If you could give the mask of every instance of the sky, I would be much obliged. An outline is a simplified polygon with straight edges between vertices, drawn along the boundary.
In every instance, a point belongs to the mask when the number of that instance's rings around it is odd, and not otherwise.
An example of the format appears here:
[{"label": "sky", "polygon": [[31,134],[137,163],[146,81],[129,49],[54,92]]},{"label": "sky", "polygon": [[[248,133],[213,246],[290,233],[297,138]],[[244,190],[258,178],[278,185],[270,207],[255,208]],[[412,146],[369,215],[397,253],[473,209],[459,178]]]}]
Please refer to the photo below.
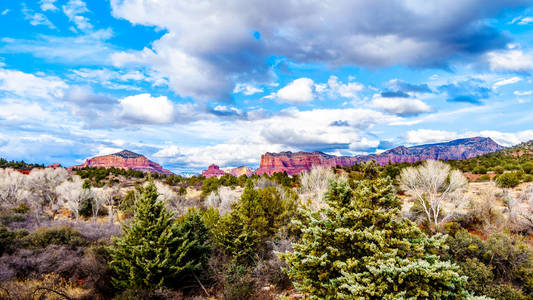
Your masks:
[{"label": "sky", "polygon": [[488,136],[505,147],[533,139],[533,1],[443,0],[373,0],[269,0],[201,0],[187,1],[165,0],[50,0],[18,1],[0,0],[0,158],[49,164],[58,162],[66,166],[82,163],[88,157],[113,153],[125,149],[143,154],[174,172],[182,174],[196,173],[213,162],[224,168],[245,165],[256,169],[262,153],[285,151],[318,151],[338,155],[352,155],[380,152],[402,144],[406,146],[446,141],[462,137]]}]

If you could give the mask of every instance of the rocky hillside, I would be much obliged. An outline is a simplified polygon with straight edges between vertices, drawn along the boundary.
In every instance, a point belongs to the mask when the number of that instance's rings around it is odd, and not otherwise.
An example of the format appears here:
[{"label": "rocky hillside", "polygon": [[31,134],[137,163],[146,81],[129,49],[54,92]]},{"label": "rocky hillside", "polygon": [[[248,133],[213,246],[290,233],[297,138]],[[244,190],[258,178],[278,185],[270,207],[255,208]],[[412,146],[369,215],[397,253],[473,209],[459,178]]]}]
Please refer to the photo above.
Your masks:
[{"label": "rocky hillside", "polygon": [[123,151],[116,153],[108,155],[91,158],[86,160],[82,165],[75,166],[72,168],[95,167],[99,167],[110,168],[110,167],[126,169],[127,170],[131,169],[146,172],[159,173],[171,175],[173,173],[154,162],[149,160],[144,156],[127,150],[123,150]]},{"label": "rocky hillside", "polygon": [[255,173],[261,175],[266,173],[270,175],[276,172],[286,172],[290,175],[297,174],[303,171],[309,170],[313,165],[336,166],[342,166],[351,165],[357,162],[375,160],[380,164],[403,162],[412,162],[431,159],[436,160],[459,160],[471,158],[503,149],[504,147],[498,144],[489,138],[481,137],[470,138],[454,140],[449,142],[408,147],[400,146],[378,154],[364,155],[352,157],[334,156],[316,151],[311,153],[303,152],[291,153],[293,152],[267,153],[262,155],[259,169]]}]

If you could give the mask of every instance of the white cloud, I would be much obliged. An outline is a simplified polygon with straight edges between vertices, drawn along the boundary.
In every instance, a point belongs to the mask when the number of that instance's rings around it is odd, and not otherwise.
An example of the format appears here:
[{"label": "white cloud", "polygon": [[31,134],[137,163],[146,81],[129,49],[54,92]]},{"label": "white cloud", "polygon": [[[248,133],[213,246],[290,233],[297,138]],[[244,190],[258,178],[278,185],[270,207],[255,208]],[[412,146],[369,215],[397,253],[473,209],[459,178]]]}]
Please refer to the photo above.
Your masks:
[{"label": "white cloud", "polygon": [[498,81],[493,84],[493,89],[497,89],[502,86],[513,84],[520,82],[522,80],[520,77],[516,76],[510,78],[501,80]]},{"label": "white cloud", "polygon": [[53,4],[57,1],[55,0],[41,0],[40,3],[41,4],[40,7],[42,11],[46,11],[50,10],[51,11],[55,11],[59,9]]},{"label": "white cloud", "polygon": [[26,20],[29,20],[31,25],[36,26],[40,25],[44,25],[50,28],[50,29],[54,29],[56,28],[53,24],[45,15],[41,13],[37,13],[23,6],[23,7],[22,11]]},{"label": "white cloud", "polygon": [[70,21],[74,23],[79,30],[85,31],[89,31],[93,29],[93,27],[90,23],[88,18],[81,15],[88,12],[89,12],[84,1],[80,0],[69,0],[66,4],[62,6],[63,11]]},{"label": "white cloud", "polygon": [[149,94],[138,94],[140,95],[129,96],[119,100],[121,106],[122,112],[121,114],[123,118],[128,119],[141,121],[149,123],[160,124],[171,123],[174,119],[174,104],[165,96],[153,97]]},{"label": "white cloud", "polygon": [[523,19],[522,17],[518,23],[520,25],[526,25],[532,23],[533,23],[533,17],[523,17]]},{"label": "white cloud", "polygon": [[68,86],[64,81],[56,77],[37,76],[32,74],[26,73],[16,70],[0,69],[0,90],[8,92],[22,97],[51,99],[54,98],[59,98],[63,97],[64,91]]},{"label": "white cloud", "polygon": [[378,108],[390,113],[395,114],[402,116],[410,116],[433,111],[431,107],[422,101],[417,99],[397,97],[383,97],[375,93],[371,102],[371,106]]},{"label": "white cloud", "polygon": [[314,99],[315,96],[313,90],[314,83],[312,79],[308,78],[300,78],[293,81],[284,87],[277,91],[277,97],[279,101],[288,103],[297,104],[301,104],[306,103]]},{"label": "white cloud", "polygon": [[6,9],[2,11],[1,14],[2,15],[7,15],[5,14],[9,13],[10,10],[8,9]]},{"label": "white cloud", "polygon": [[238,83],[235,87],[233,91],[233,93],[242,93],[245,95],[249,96],[254,94],[263,92],[263,90],[262,88],[258,88],[254,86],[248,84]]},{"label": "white cloud", "polygon": [[[317,93],[332,98],[338,98],[338,97],[351,99],[352,100],[357,100],[360,98],[358,93],[364,90],[364,85],[357,82],[350,81],[346,83],[339,81],[337,76],[330,76],[327,83],[323,84],[316,84],[315,87]],[[351,77],[350,80],[354,80]]]},{"label": "white cloud", "polygon": [[513,94],[517,96],[528,96],[533,94],[533,90],[528,90],[530,91],[514,91]]},{"label": "white cloud", "polygon": [[[420,1],[389,1],[386,6],[380,1],[339,1],[334,5],[324,5],[322,1],[315,0],[300,2],[278,0],[266,1],[255,0],[211,1],[206,5],[191,1],[186,2],[170,0],[146,1],[122,0],[111,0],[112,16],[124,19],[135,25],[153,26],[166,32],[161,38],[148,47],[139,51],[118,52],[112,57],[116,65],[138,64],[154,70],[168,78],[170,88],[180,96],[211,100],[228,99],[235,86],[235,82],[270,82],[272,67],[265,63],[272,55],[301,63],[321,63],[334,68],[348,65],[370,67],[382,67],[399,65],[416,66],[445,66],[448,60],[461,54],[483,55],[487,49],[502,47],[503,34],[482,35],[486,32],[497,32],[485,20],[497,15],[514,4],[477,0],[471,1],[441,1],[437,4],[428,5],[429,9],[420,9]],[[353,97],[357,87],[353,84],[343,93],[347,97]],[[425,24],[414,30],[404,30],[413,24]],[[260,38],[255,38],[253,32],[259,32]],[[375,11],[380,11],[380,17],[376,18]],[[324,20],[328,20],[328,26],[324,26]]]},{"label": "white cloud", "polygon": [[491,70],[500,71],[508,71],[525,72],[533,69],[533,58],[528,54],[526,54],[521,50],[510,49],[512,50],[493,51],[488,53],[487,57]]},{"label": "white cloud", "polygon": [[405,141],[410,144],[423,144],[441,142],[449,141],[458,138],[458,133],[454,132],[442,130],[419,129],[417,130],[412,130],[408,131],[405,137]]}]

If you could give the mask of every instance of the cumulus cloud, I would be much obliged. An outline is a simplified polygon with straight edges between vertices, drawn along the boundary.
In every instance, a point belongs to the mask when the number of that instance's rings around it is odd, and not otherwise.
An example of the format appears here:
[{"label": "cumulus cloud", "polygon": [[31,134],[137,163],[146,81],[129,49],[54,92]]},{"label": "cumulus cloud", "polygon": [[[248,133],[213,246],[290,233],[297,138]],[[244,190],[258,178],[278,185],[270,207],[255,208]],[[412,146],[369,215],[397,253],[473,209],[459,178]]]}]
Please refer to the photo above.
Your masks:
[{"label": "cumulus cloud", "polygon": [[380,95],[374,95],[371,102],[371,106],[378,108],[390,113],[402,116],[412,116],[433,111],[433,109],[423,101],[416,99],[400,97],[384,97]]},{"label": "cumulus cloud", "polygon": [[364,91],[364,85],[357,82],[351,81],[344,83],[338,80],[338,76],[330,76],[327,83],[323,84],[316,84],[315,86],[316,92],[324,96],[332,98],[345,98],[353,100],[359,100],[359,92]]},{"label": "cumulus cloud", "polygon": [[17,70],[3,69],[0,68],[0,91],[8,92],[8,93],[23,97],[34,98],[46,98],[44,99],[60,98],[64,95],[64,90],[69,86],[64,81],[56,77],[50,76],[37,76],[33,74],[22,72]]},{"label": "cumulus cloud", "polygon": [[293,81],[284,87],[277,91],[277,97],[280,102],[283,102],[295,104],[301,104],[309,102],[315,98],[314,90],[314,81],[309,78],[300,78]]},{"label": "cumulus cloud", "polygon": [[119,100],[122,111],[122,116],[127,119],[142,121],[148,123],[161,124],[173,122],[174,116],[174,107],[171,101],[165,96],[153,97],[149,94],[138,94],[140,95],[129,96]]},{"label": "cumulus cloud", "polygon": [[526,72],[533,70],[533,59],[530,54],[525,54],[522,50],[518,49],[510,49],[508,50],[494,51],[487,53],[487,57],[491,70],[498,71],[503,71]]},{"label": "cumulus cloud", "polygon": [[[178,95],[214,100],[226,99],[234,87],[234,82],[250,81],[265,82],[270,76],[270,69],[265,63],[268,57],[276,56],[303,63],[324,63],[329,66],[353,65],[371,67],[383,67],[397,65],[420,67],[446,66],[448,61],[455,57],[474,57],[492,50],[504,48],[509,38],[484,20],[499,14],[503,9],[523,5],[523,1],[489,2],[480,0],[470,1],[440,1],[431,5],[424,5],[418,1],[339,1],[334,5],[323,5],[323,1],[308,1],[304,3],[278,0],[267,1],[212,1],[207,5],[169,0],[153,1],[111,0],[112,16],[127,20],[133,24],[153,26],[166,30],[165,34],[148,48],[138,51],[117,52],[113,57],[115,65],[139,64],[156,70],[169,78],[169,85]],[[379,9],[380,18],[374,17]]]}]

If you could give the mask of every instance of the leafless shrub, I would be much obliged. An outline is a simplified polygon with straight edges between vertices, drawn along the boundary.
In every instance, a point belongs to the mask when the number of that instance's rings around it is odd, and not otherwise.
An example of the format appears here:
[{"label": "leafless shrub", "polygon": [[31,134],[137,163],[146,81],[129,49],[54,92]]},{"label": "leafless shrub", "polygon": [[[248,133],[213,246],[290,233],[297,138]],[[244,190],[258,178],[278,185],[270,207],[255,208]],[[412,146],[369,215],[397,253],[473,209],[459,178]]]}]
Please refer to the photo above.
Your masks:
[{"label": "leafless shrub", "polygon": [[30,195],[26,188],[26,176],[15,170],[10,168],[0,169],[0,207],[6,208],[10,208],[14,207],[24,200]]},{"label": "leafless shrub", "polygon": [[324,166],[313,166],[309,172],[303,172],[300,177],[300,190],[299,188],[300,199],[307,201],[305,204],[315,211],[327,205],[324,201],[324,197],[329,187],[331,181],[335,179],[337,176],[330,167]]},{"label": "leafless shrub", "polygon": [[59,194],[64,206],[68,209],[74,214],[76,221],[80,220],[79,219],[79,212],[81,203],[94,197],[94,193],[92,189],[83,188],[83,182],[80,176],[75,175],[69,180],[65,181],[56,188]]},{"label": "leafless shrub", "polygon": [[530,231],[533,229],[533,184],[530,185],[517,197],[508,194],[505,201],[508,211],[508,225],[510,230],[515,232],[519,232]]},{"label": "leafless shrub", "polygon": [[494,233],[499,232],[502,230],[505,223],[503,215],[498,203],[498,196],[500,192],[493,182],[486,188],[482,190],[478,200],[472,200],[470,203],[469,211],[475,221],[481,223],[479,229],[484,233],[488,235]]},{"label": "leafless shrub", "polygon": [[31,193],[31,198],[29,202],[33,212],[38,216],[42,212],[45,207],[50,207],[54,213],[59,208],[57,187],[68,178],[68,171],[63,168],[46,168],[44,169],[34,169],[26,176],[27,188]]},{"label": "leafless shrub", "polygon": [[[107,186],[102,188],[94,188],[95,198],[95,203],[100,204],[106,204],[108,212],[109,223],[114,224],[114,209],[115,201],[119,195],[119,190],[118,186],[110,186],[112,187]],[[95,211],[93,208],[93,218],[95,215]],[[99,206],[97,211],[96,209],[96,215],[100,208]]]},{"label": "leafless shrub", "polygon": [[229,187],[224,186],[220,186],[218,190],[211,192],[205,200],[205,204],[219,210],[220,214],[224,214],[231,210],[231,204],[237,201],[240,197],[242,195],[243,189],[239,187],[233,189]]},{"label": "leafless shrub", "polygon": [[467,180],[460,170],[451,170],[450,166],[440,161],[428,160],[418,167],[412,167],[404,168],[401,172],[399,181],[401,188],[414,196],[416,201],[422,208],[430,227],[433,231],[437,230],[442,224],[452,219],[455,212],[460,209],[464,208],[468,203],[464,196],[464,189],[467,184]]}]

